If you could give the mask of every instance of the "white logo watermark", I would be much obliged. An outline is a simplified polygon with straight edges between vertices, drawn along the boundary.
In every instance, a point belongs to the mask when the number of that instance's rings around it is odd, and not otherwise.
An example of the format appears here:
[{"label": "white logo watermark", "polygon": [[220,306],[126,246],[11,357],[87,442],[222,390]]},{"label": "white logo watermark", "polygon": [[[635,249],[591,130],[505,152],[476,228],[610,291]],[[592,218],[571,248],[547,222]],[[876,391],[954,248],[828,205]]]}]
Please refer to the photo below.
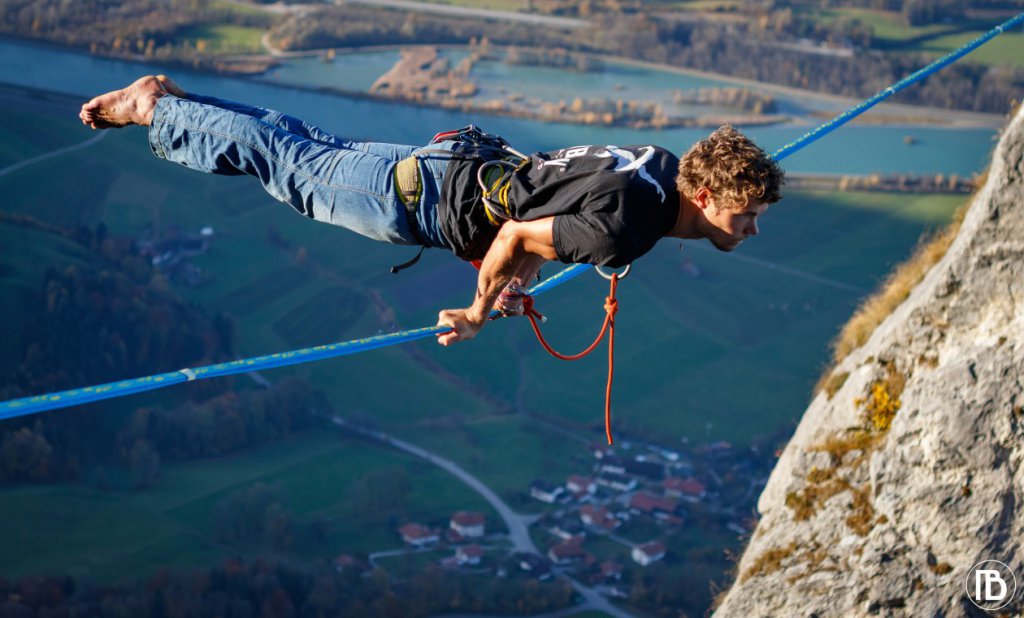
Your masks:
[{"label": "white logo watermark", "polygon": [[965,580],[965,591],[969,599],[979,608],[987,611],[996,610],[1008,605],[1015,595],[1017,585],[1014,573],[1006,564],[995,560],[986,560],[977,564],[969,571]]}]

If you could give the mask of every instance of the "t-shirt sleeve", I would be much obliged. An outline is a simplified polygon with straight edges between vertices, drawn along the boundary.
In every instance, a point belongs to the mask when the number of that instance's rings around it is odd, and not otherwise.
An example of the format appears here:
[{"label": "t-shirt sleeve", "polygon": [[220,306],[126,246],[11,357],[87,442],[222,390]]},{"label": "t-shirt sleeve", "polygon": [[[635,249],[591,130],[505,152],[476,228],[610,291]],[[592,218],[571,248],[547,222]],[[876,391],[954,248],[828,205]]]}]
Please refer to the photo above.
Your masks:
[{"label": "t-shirt sleeve", "polygon": [[585,211],[580,213],[556,215],[553,224],[553,241],[556,254],[559,260],[564,263],[585,263],[610,267],[620,267],[632,262],[632,247],[629,239],[622,229],[621,220],[607,213]]}]

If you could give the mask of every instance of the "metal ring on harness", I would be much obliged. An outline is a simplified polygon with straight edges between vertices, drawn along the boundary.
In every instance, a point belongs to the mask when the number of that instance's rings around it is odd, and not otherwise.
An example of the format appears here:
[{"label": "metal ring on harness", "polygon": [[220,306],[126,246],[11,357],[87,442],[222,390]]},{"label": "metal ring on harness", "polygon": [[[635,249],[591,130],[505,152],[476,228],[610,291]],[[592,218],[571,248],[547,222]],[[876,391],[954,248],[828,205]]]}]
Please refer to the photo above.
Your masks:
[{"label": "metal ring on harness", "polygon": [[[514,162],[499,159],[486,162],[479,167],[477,173],[478,183],[482,190],[482,201],[488,212],[497,220],[506,221],[511,219],[511,213],[506,205],[502,203],[500,193],[498,204],[492,202],[489,198],[496,191],[500,191],[504,186],[509,175],[514,172],[518,167]],[[487,168],[496,165],[507,169],[498,180],[490,187],[486,183],[485,177]]]},{"label": "metal ring on harness", "polygon": [[[597,273],[601,276],[607,280],[612,281],[612,275],[603,271],[601,267],[595,265],[594,268]],[[631,264],[628,264],[622,272],[622,273],[618,275],[618,280],[622,280],[626,278],[629,274],[631,270]]]}]

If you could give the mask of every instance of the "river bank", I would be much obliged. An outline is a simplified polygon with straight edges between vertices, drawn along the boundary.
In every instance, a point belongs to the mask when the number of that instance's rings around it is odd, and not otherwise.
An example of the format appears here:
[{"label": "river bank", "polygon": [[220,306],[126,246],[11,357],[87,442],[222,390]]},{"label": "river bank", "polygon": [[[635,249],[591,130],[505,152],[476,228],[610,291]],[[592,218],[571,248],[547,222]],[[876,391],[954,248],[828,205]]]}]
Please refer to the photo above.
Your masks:
[{"label": "river bank", "polygon": [[[748,126],[770,124],[788,121],[797,124],[814,125],[860,103],[859,99],[778,85],[766,82],[721,75],[693,69],[609,55],[575,52],[593,61],[596,66],[616,65],[717,82],[825,106],[825,110],[809,110],[803,115],[788,114],[787,120],[776,117],[762,123],[748,117]],[[997,128],[1005,122],[1003,115],[961,111],[892,103],[881,103],[870,112],[854,120],[853,124],[889,126],[936,126],[952,128]],[[298,51],[284,51],[273,47],[268,35],[264,35],[262,42],[268,53],[267,57],[279,60],[347,56],[362,54],[381,53],[430,48],[451,52],[471,53],[475,48],[469,45],[391,45],[342,48],[327,48]],[[441,107],[454,108],[429,101],[420,101],[399,97],[391,98]],[[345,89],[330,89],[331,92],[348,95],[353,91]],[[684,124],[678,126],[711,126],[706,123]],[[505,53],[509,48],[494,48],[499,53]],[[492,109],[482,109],[488,113],[502,113]]]},{"label": "river bank", "polygon": [[[510,137],[521,151],[550,151],[572,144],[656,144],[680,153],[706,134],[705,129],[675,128],[656,130],[592,126],[560,122],[542,123],[486,113],[467,113],[331,91],[316,84],[342,84],[353,90],[368,90],[376,78],[395,62],[398,52],[364,58],[339,52],[331,65],[313,57],[302,60],[303,64],[284,65],[257,78],[235,78],[186,68],[170,70],[167,65],[141,61],[104,58],[62,46],[0,36],[0,82],[44,90],[53,90],[86,98],[133,82],[140,74],[171,72],[186,90],[281,110],[342,136],[398,143],[424,143],[436,132],[475,123],[489,131]],[[793,172],[863,175],[876,173],[917,175],[956,174],[966,178],[981,171],[987,163],[994,127],[951,128],[943,126],[909,124],[905,126],[848,126],[826,138],[827,147],[789,157],[786,170]],[[533,87],[547,89],[613,88],[618,76],[566,72],[490,63],[488,71],[502,71],[499,77],[526,75],[535,79]],[[795,123],[751,128],[747,133],[769,150],[785,145],[806,132],[810,125]],[[644,73],[639,75],[645,89],[659,86],[664,79],[663,73]],[[694,89],[705,83],[687,82]],[[912,136],[914,145],[907,144],[906,137]]]}]

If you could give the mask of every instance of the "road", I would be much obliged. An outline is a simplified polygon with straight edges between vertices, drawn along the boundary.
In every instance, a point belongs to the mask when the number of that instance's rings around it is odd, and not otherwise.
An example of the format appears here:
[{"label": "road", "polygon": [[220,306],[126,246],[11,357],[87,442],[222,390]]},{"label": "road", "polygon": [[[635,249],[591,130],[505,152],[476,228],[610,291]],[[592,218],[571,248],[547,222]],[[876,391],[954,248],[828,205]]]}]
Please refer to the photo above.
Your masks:
[{"label": "road", "polygon": [[455,463],[417,446],[384,433],[359,427],[345,422],[342,418],[335,416],[330,419],[335,425],[347,428],[380,441],[425,460],[443,469],[468,485],[486,499],[500,515],[509,531],[509,537],[513,544],[514,551],[541,554],[529,534],[528,528],[539,516],[516,513],[492,490],[481,481]]},{"label": "road", "polygon": [[517,12],[493,10],[471,7],[457,6],[407,0],[337,0],[337,4],[361,4],[381,7],[428,12],[461,17],[470,17],[509,22],[519,22],[532,25],[573,29],[586,27],[589,22],[579,19]]},{"label": "road", "polygon": [[65,154],[86,148],[91,146],[103,139],[107,136],[108,131],[101,131],[96,135],[82,142],[45,153],[16,163],[0,170],[0,177],[1,177],[30,165],[44,161]]},{"label": "road", "polygon": [[[336,426],[349,429],[425,460],[445,470],[471,487],[486,499],[500,515],[509,531],[509,537],[513,544],[513,551],[531,553],[542,555],[529,535],[529,526],[537,520],[539,516],[516,513],[492,490],[484,483],[452,461],[412,444],[379,431],[364,428],[348,423],[342,417],[334,416],[329,418]],[[566,616],[589,609],[601,611],[615,618],[632,618],[632,615],[618,608],[596,590],[587,587],[566,575],[560,575],[580,594],[585,602],[572,608],[552,614],[552,616]],[[387,551],[375,553],[373,557],[382,557],[386,555],[399,555],[405,551]]]}]

